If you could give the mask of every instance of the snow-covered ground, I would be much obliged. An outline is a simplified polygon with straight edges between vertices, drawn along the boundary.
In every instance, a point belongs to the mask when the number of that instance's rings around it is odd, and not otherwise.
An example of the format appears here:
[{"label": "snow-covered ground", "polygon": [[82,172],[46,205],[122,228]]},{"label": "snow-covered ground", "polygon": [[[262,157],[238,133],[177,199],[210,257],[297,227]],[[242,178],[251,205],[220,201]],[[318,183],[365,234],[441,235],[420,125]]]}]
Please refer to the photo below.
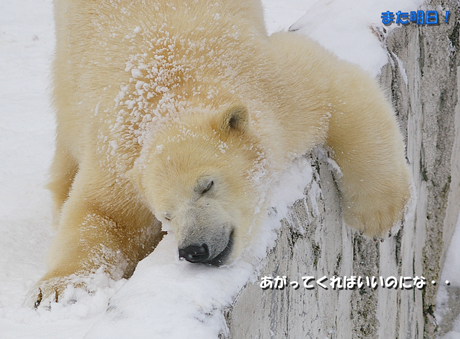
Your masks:
[{"label": "snow-covered ground", "polygon": [[[128,338],[214,338],[225,325],[220,310],[227,305],[247,280],[255,278],[253,266],[243,261],[231,267],[213,268],[199,266],[176,260],[172,236],[167,236],[153,254],[140,263],[134,275],[129,281],[109,282],[92,296],[81,295],[78,303],[71,305],[53,305],[53,311],[33,310],[22,306],[26,293],[45,271],[46,252],[52,238],[50,194],[44,188],[54,149],[54,123],[49,101],[49,75],[54,43],[52,9],[51,0],[0,0],[0,295],[0,339],[32,338],[37,339]],[[387,60],[387,56],[370,29],[371,25],[381,25],[380,14],[385,11],[410,11],[418,8],[421,0],[346,0],[264,0],[267,26],[270,32],[292,28],[312,36],[343,59],[352,60],[375,75]],[[273,244],[275,236],[272,230],[284,213],[286,205],[302,194],[303,189],[311,180],[311,169],[307,160],[301,159],[293,164],[280,183],[274,203],[279,213],[267,221],[266,236],[254,246],[253,255],[263,256],[267,246]],[[459,268],[458,253],[451,251],[448,261],[450,269]],[[460,325],[450,334],[449,338],[460,338]],[[460,242],[460,230],[454,237],[457,249]],[[80,292],[68,290],[69,295]]]}]

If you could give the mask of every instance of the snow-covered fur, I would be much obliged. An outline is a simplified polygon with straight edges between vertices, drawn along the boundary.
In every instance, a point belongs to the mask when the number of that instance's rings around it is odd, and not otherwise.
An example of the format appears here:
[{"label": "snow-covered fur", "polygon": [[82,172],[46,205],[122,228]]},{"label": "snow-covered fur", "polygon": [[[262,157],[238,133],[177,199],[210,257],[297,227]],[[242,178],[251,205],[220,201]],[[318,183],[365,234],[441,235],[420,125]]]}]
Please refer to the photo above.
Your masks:
[{"label": "snow-covered fur", "polygon": [[102,269],[114,279],[130,275],[139,260],[148,254],[162,237],[161,224],[175,233],[179,254],[187,260],[218,265],[232,262],[256,235],[265,211],[265,198],[271,184],[294,158],[323,143],[330,147],[343,174],[339,183],[346,223],[369,236],[381,236],[399,219],[409,195],[409,174],[404,155],[404,145],[391,107],[375,82],[357,67],[339,60],[312,40],[294,33],[278,33],[268,37],[265,31],[260,0],[143,0],[101,0],[95,1],[55,0],[57,46],[54,67],[54,103],[57,113],[56,155],[52,167],[50,188],[53,194],[58,232],[50,251],[49,270],[31,294],[36,305],[49,296],[58,299],[67,283],[85,284],[71,277],[83,277]]}]

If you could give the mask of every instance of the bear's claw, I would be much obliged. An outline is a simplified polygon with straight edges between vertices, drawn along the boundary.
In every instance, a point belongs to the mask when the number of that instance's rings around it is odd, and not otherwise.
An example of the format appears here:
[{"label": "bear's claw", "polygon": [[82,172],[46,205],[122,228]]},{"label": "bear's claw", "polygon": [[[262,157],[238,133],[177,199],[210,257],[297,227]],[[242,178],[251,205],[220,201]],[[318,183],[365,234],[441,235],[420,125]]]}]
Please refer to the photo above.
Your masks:
[{"label": "bear's claw", "polygon": [[34,308],[37,309],[40,305],[43,299],[43,294],[41,288],[39,288],[39,293],[37,297],[37,299],[34,303]]}]

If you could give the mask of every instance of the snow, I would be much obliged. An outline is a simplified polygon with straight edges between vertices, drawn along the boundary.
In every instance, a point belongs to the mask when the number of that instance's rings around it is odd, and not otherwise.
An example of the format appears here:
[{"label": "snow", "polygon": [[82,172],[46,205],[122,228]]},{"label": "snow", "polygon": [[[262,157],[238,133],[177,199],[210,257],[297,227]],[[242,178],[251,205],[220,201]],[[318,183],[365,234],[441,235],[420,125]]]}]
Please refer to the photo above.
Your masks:
[{"label": "snow", "polygon": [[[35,310],[22,306],[28,291],[45,271],[46,253],[53,235],[51,197],[46,189],[47,173],[54,151],[54,124],[48,89],[54,41],[51,0],[0,1],[0,150],[0,313],[0,338],[72,339],[91,338],[216,338],[226,327],[222,312],[246,282],[257,279],[257,271],[252,263],[257,262],[274,243],[279,219],[287,215],[287,206],[302,196],[304,188],[309,185],[309,195],[320,196],[321,190],[314,180],[309,159],[297,159],[276,185],[271,195],[274,209],[266,221],[263,234],[236,264],[218,268],[196,265],[178,260],[173,236],[168,234],[153,253],[139,264],[131,279],[114,282],[96,274],[91,283],[98,287],[92,296],[78,289],[68,289],[64,298],[70,303],[51,304],[51,312],[45,308]],[[384,11],[415,11],[422,2],[418,0],[387,0],[383,3],[377,0],[290,0],[286,1],[264,0],[267,29],[271,33],[277,30],[295,29],[302,34],[309,34],[340,57],[354,62],[375,75],[388,60],[386,53],[370,27],[381,27],[380,14]],[[443,278],[449,277],[455,286],[460,286],[459,261],[460,220],[446,262]],[[460,338],[460,318],[452,330],[444,339]],[[132,68],[133,79],[139,77],[142,70]],[[331,169],[338,171],[337,165],[330,161]],[[141,27],[136,27],[133,34],[141,33]],[[122,87],[119,100],[125,95]],[[116,143],[111,145],[113,151],[117,147]],[[69,302],[77,297],[78,303]]]},{"label": "snow", "polygon": [[398,66],[399,72],[400,70],[400,74],[407,87],[408,81],[408,80],[406,72],[404,67],[403,64],[402,60],[398,58],[398,57],[395,53],[391,52],[392,56],[396,59]]},{"label": "snow", "polygon": [[[378,74],[382,66],[388,62],[387,52],[382,47],[380,42],[373,31],[373,27],[384,27],[381,21],[381,13],[388,11],[395,13],[399,11],[407,12],[417,10],[423,1],[418,0],[384,0],[370,0],[364,1],[360,0],[334,1],[320,0],[315,2],[301,18],[289,28],[309,36],[318,41],[325,47],[333,52],[340,58],[359,65],[374,76]],[[394,24],[384,29],[388,30],[398,26]]]},{"label": "snow", "polygon": [[[460,243],[460,214],[459,214],[455,231],[454,231],[449,248],[447,252],[443,271],[441,275],[441,284],[438,290],[437,301],[436,317],[439,323],[450,310],[448,303],[448,288],[460,288],[460,276],[459,272],[460,262]],[[452,330],[441,337],[440,339],[460,339],[460,314],[453,322]],[[446,284],[448,280],[449,285]]]},{"label": "snow", "polygon": [[456,287],[460,287],[460,274],[458,274],[457,268],[460,267],[460,247],[456,246],[456,244],[460,244],[460,215],[459,213],[456,229],[452,237],[450,247],[446,256],[445,263],[446,268],[442,274],[441,280],[444,281],[448,280],[451,286]]},{"label": "snow", "polygon": [[[44,263],[51,236],[51,202],[49,194],[44,188],[46,181],[46,174],[54,152],[54,124],[47,91],[49,80],[50,61],[54,42],[52,16],[50,9],[50,1],[36,0],[24,0],[21,4],[4,1],[0,2],[0,157],[0,229],[2,234],[0,241],[0,314],[5,314],[7,309],[18,308],[29,288],[45,271]],[[2,329],[6,326],[0,325]]]}]

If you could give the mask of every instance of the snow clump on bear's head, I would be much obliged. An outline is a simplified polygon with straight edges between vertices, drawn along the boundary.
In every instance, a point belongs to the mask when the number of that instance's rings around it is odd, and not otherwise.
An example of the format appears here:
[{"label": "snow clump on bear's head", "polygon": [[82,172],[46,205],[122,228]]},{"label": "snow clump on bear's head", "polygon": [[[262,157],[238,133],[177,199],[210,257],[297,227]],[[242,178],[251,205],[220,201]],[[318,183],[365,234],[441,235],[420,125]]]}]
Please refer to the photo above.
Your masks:
[{"label": "snow clump on bear's head", "polygon": [[148,153],[142,166],[137,166],[130,175],[144,194],[155,216],[173,231],[178,242],[179,256],[190,262],[197,263],[206,263],[218,266],[230,262],[237,257],[246,246],[249,239],[257,209],[254,203],[257,199],[251,175],[260,160],[260,151],[251,136],[248,111],[243,105],[236,105],[217,113],[192,113],[172,121],[158,132],[150,143]]}]

